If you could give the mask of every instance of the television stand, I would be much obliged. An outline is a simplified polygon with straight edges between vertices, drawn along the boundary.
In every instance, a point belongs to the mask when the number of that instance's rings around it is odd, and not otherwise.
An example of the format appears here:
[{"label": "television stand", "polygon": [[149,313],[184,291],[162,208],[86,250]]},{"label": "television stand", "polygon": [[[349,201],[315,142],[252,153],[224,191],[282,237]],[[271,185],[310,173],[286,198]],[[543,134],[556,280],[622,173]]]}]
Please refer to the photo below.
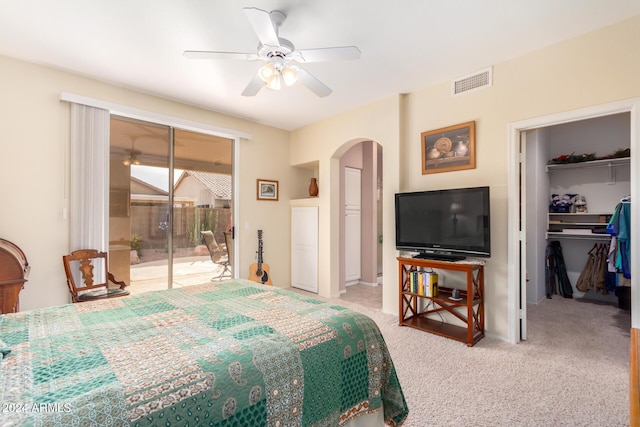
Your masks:
[{"label": "television stand", "polygon": [[466,259],[466,257],[462,255],[448,254],[434,253],[430,253],[422,252],[412,257],[415,259],[437,260],[446,261],[452,262],[459,261]]},{"label": "television stand", "polygon": [[[399,325],[411,327],[428,332],[466,343],[470,348],[484,336],[484,262],[478,261],[451,262],[398,257],[399,273]],[[427,296],[411,292],[411,277],[413,273],[425,268],[450,271],[464,274],[466,278],[466,289],[459,290],[460,299],[452,299],[453,288],[438,286],[436,296]],[[447,316],[451,320],[457,319],[458,323],[462,322],[463,326],[446,322]],[[420,299],[427,304],[419,303]]]}]

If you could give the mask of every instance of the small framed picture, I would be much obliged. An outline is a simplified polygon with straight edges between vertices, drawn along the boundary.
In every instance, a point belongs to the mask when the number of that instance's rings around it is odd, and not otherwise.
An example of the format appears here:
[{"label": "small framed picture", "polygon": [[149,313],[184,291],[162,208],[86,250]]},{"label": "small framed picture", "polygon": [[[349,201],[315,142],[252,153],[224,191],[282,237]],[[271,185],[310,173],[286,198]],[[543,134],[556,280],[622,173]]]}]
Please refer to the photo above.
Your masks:
[{"label": "small framed picture", "polygon": [[422,132],[421,137],[422,159],[422,175],[427,174],[454,171],[475,168],[475,121],[464,123],[430,131]]},{"label": "small framed picture", "polygon": [[257,200],[265,200],[278,201],[278,181],[275,180],[257,179]]}]

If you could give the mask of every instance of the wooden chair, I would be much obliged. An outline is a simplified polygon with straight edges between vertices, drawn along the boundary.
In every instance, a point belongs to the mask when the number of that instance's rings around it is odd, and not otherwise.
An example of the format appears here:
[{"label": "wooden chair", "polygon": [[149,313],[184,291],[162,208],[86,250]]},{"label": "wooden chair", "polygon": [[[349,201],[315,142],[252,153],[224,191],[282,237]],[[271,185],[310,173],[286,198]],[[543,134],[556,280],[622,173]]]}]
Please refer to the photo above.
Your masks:
[{"label": "wooden chair", "polygon": [[210,256],[213,263],[223,266],[223,271],[217,276],[211,279],[213,280],[221,278],[227,274],[231,276],[229,257],[226,244],[222,246],[218,244],[212,231],[206,230],[208,231],[201,231],[201,234],[209,251]]},{"label": "wooden chair", "polygon": [[[108,253],[90,249],[83,250],[77,250],[68,255],[63,256],[63,263],[67,280],[67,284],[72,297],[72,302],[82,302],[129,295],[131,293],[124,289],[128,284],[116,280],[112,273],[108,271]],[[104,277],[108,278],[102,283],[93,283],[97,280],[101,281],[100,277]],[[117,285],[117,288],[109,287],[110,284]],[[75,273],[74,268],[75,266],[80,274]],[[79,284],[75,283],[79,275]]]}]

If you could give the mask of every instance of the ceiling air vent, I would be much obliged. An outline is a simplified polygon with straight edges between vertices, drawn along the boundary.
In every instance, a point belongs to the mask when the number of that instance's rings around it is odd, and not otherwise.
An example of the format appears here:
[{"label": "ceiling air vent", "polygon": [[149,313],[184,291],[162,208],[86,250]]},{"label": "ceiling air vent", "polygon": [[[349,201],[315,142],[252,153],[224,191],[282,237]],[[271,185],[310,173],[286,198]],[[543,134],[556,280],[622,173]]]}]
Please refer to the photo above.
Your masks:
[{"label": "ceiling air vent", "polygon": [[453,95],[457,95],[474,90],[484,87],[492,85],[492,67],[461,78],[454,80],[452,84],[452,91]]}]

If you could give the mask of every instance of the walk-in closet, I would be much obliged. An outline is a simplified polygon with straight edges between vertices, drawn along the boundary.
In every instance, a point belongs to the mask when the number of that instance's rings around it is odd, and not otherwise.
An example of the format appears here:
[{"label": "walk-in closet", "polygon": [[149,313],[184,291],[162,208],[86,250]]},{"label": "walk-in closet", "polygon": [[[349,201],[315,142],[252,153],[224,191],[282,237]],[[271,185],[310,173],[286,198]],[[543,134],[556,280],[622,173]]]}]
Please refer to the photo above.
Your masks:
[{"label": "walk-in closet", "polygon": [[[549,295],[547,272],[547,247],[550,242],[557,241],[562,253],[566,275],[571,285],[570,293],[573,298],[589,299],[616,304],[629,305],[629,295],[606,286],[598,280],[585,280],[585,268],[603,268],[601,264],[608,254],[611,237],[605,230],[620,201],[630,202],[630,164],[629,159],[630,137],[630,113],[617,114],[535,129],[526,133],[524,150],[526,157],[526,195],[525,199],[527,255],[527,303],[538,303]],[[560,291],[557,277],[552,298],[563,298],[565,293]],[[610,276],[607,280],[616,280]]]}]

